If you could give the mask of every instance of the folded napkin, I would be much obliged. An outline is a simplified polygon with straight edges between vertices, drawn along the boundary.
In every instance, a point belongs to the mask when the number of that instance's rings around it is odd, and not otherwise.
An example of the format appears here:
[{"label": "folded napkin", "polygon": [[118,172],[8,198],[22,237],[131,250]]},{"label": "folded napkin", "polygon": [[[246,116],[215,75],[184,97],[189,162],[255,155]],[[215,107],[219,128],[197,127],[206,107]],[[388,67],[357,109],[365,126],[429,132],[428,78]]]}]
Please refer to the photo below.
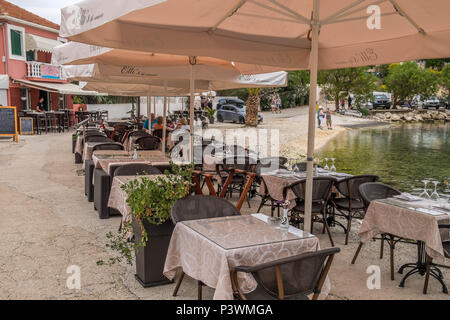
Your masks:
[{"label": "folded napkin", "polygon": [[420,201],[425,200],[417,196],[412,195],[408,193],[403,193],[399,195],[396,195],[393,197],[401,200],[410,201]]}]

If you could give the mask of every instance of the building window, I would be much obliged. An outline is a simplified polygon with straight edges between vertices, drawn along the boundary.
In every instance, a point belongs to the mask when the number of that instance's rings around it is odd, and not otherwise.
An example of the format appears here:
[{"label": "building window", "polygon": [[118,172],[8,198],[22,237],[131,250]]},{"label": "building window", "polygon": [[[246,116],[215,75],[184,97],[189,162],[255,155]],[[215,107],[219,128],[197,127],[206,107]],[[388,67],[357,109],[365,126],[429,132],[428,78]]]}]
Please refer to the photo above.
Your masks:
[{"label": "building window", "polygon": [[29,99],[30,92],[29,88],[20,88],[20,94],[21,106],[21,110],[30,110],[30,97]]},{"label": "building window", "polygon": [[25,30],[24,28],[8,24],[9,36],[9,51],[10,57],[11,59],[24,60],[26,59],[25,42]]},{"label": "building window", "polygon": [[26,60],[29,61],[37,61],[37,60],[35,56],[35,50],[28,50],[26,53]]}]

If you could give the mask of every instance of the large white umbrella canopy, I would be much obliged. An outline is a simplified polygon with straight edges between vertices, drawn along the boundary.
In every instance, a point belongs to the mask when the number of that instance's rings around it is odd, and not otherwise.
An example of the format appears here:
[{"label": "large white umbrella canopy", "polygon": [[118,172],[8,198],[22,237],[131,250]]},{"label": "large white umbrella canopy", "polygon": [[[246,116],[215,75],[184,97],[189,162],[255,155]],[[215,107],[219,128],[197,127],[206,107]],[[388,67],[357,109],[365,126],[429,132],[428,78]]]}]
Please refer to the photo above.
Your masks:
[{"label": "large white umbrella canopy", "polygon": [[[208,56],[255,64],[277,66],[285,68],[308,68],[311,45],[312,14],[315,0],[209,0],[205,1],[191,0],[87,0],[62,9],[60,36],[77,41],[106,47],[195,56]],[[450,9],[450,0],[319,0],[317,7],[318,16],[316,23],[320,26],[319,69],[338,68],[378,64],[417,59],[446,57],[450,56],[450,20],[448,16]],[[370,16],[367,12],[369,5],[376,5],[380,8],[381,22],[380,29],[369,29],[367,25]]]},{"label": "large white umbrella canopy", "polygon": [[60,35],[80,42],[108,47],[194,56],[207,56],[248,63],[286,68],[310,69],[311,81],[310,90],[305,217],[305,230],[309,229],[311,220],[312,174],[314,145],[316,93],[317,87],[317,70],[381,64],[418,59],[450,57],[450,20],[448,16],[450,1],[446,0],[224,0],[127,0],[87,0],[62,9],[62,17]]},{"label": "large white umbrella canopy", "polygon": [[[189,93],[190,81],[182,79],[164,79],[139,75],[132,76],[128,75],[121,75],[121,73],[115,73],[111,70],[109,65],[90,64],[88,65],[72,65],[62,66],[62,73],[65,78],[74,81],[82,81],[91,83],[100,82],[105,84],[109,82],[114,83],[118,89],[128,87],[126,86],[137,88],[136,85],[141,84],[143,88],[152,88],[152,93],[155,94],[159,87],[163,87],[166,83],[169,88],[186,89],[183,91],[186,96]],[[230,77],[223,77],[222,80],[195,80],[195,92],[204,92],[208,90],[222,90],[240,88],[269,87],[282,87],[287,85],[287,73],[283,71],[250,75],[234,75]],[[138,90],[142,92],[146,90]],[[115,71],[116,69],[112,66]]]}]

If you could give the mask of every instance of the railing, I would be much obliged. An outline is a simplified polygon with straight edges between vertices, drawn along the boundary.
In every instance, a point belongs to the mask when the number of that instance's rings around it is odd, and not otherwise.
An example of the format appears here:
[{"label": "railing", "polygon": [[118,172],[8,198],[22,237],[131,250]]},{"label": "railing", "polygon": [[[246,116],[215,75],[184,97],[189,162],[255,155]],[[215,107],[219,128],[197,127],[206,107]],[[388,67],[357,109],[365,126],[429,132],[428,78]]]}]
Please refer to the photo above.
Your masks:
[{"label": "railing", "polygon": [[62,70],[60,66],[45,63],[33,61],[28,61],[27,64],[27,77],[36,78],[41,78],[61,80],[65,80],[62,75]]}]

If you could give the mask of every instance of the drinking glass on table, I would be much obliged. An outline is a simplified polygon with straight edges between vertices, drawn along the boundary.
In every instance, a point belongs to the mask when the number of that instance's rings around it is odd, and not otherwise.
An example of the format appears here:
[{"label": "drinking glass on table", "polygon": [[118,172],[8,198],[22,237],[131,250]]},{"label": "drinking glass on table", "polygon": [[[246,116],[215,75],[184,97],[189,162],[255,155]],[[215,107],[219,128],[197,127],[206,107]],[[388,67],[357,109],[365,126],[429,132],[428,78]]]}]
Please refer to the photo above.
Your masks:
[{"label": "drinking glass on table", "polygon": [[440,183],[437,181],[432,181],[432,182],[434,185],[434,190],[430,196],[430,199],[434,201],[438,201],[440,197],[439,196],[439,195],[437,191],[437,185]]},{"label": "drinking glass on table", "polygon": [[424,190],[419,196],[419,197],[427,199],[431,198],[430,197],[429,193],[427,191],[427,186],[429,182],[429,180],[422,180],[422,181],[424,184]]},{"label": "drinking glass on table", "polygon": [[335,172],[336,172],[335,162],[335,158],[331,158],[332,162],[332,167],[331,165],[330,171]]},{"label": "drinking glass on table", "polygon": [[329,170],[330,169],[328,165],[328,159],[326,156],[325,161],[324,171],[325,170]]}]

